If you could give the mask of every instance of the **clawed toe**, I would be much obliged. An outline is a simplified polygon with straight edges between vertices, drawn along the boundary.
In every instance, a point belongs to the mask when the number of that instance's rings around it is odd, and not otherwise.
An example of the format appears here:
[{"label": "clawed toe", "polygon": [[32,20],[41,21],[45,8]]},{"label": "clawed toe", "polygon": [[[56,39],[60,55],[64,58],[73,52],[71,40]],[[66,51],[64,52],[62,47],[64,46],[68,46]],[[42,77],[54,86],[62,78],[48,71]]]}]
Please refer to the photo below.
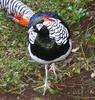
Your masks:
[{"label": "clawed toe", "polygon": [[50,85],[47,83],[45,83],[45,84],[34,89],[38,89],[43,88],[44,90],[43,95],[45,95],[47,89],[50,89]]}]

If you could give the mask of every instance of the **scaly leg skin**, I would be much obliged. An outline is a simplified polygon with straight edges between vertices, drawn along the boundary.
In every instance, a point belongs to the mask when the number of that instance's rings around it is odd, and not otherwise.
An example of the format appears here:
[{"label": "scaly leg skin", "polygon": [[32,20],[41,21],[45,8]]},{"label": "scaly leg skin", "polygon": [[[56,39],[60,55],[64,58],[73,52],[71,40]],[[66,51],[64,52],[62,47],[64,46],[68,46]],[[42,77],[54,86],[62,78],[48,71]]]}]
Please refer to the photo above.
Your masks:
[{"label": "scaly leg skin", "polygon": [[44,95],[45,95],[46,90],[49,89],[50,89],[50,87],[48,81],[48,65],[49,64],[45,65],[45,81],[44,85],[38,87],[35,89],[44,88],[43,96]]},{"label": "scaly leg skin", "polygon": [[50,66],[50,67],[49,71],[53,71],[55,77],[57,80],[56,68],[57,70],[55,63],[52,63]]}]

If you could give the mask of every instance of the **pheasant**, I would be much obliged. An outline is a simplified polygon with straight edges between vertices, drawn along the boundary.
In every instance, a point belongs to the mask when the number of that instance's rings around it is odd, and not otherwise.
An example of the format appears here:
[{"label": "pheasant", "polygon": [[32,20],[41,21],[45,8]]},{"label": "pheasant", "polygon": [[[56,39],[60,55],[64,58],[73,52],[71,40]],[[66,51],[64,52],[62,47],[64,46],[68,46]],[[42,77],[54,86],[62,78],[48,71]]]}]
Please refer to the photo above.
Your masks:
[{"label": "pheasant", "polygon": [[56,72],[55,69],[55,62],[63,60],[69,55],[72,48],[72,44],[70,34],[70,32],[68,28],[61,18],[56,14],[52,12],[37,12],[39,13],[35,13],[31,18],[29,22],[29,24],[28,28],[29,28],[28,32],[29,36],[29,42],[28,47],[29,53],[32,59],[39,63],[44,64],[45,68],[45,81],[44,85],[43,85],[37,88],[44,88],[43,96],[45,94],[46,90],[50,88],[48,81],[48,68],[51,67],[50,70],[53,70],[55,77],[57,78]]}]

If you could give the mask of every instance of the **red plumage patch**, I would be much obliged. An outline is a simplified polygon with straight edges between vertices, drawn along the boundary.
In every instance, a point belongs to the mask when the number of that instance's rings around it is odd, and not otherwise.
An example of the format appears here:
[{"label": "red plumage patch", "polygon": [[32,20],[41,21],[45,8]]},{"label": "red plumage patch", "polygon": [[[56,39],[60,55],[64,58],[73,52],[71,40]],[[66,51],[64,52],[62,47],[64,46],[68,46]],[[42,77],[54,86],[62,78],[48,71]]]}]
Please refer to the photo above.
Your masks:
[{"label": "red plumage patch", "polygon": [[44,21],[48,21],[52,22],[56,21],[54,19],[47,16],[45,16],[43,17]]},{"label": "red plumage patch", "polygon": [[29,22],[30,21],[24,18],[23,19],[23,15],[18,15],[16,16],[15,16],[13,20],[17,23],[24,26],[28,26]]}]

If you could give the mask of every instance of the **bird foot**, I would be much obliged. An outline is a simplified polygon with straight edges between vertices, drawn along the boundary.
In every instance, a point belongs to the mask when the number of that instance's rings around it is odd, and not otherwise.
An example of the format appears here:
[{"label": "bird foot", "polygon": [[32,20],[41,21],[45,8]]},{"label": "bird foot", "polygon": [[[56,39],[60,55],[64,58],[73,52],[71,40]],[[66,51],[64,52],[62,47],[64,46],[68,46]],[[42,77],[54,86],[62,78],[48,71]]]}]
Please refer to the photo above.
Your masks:
[{"label": "bird foot", "polygon": [[50,89],[50,87],[49,83],[45,83],[45,84],[34,89],[38,89],[43,88],[44,89],[43,96],[45,95],[47,89]]}]

